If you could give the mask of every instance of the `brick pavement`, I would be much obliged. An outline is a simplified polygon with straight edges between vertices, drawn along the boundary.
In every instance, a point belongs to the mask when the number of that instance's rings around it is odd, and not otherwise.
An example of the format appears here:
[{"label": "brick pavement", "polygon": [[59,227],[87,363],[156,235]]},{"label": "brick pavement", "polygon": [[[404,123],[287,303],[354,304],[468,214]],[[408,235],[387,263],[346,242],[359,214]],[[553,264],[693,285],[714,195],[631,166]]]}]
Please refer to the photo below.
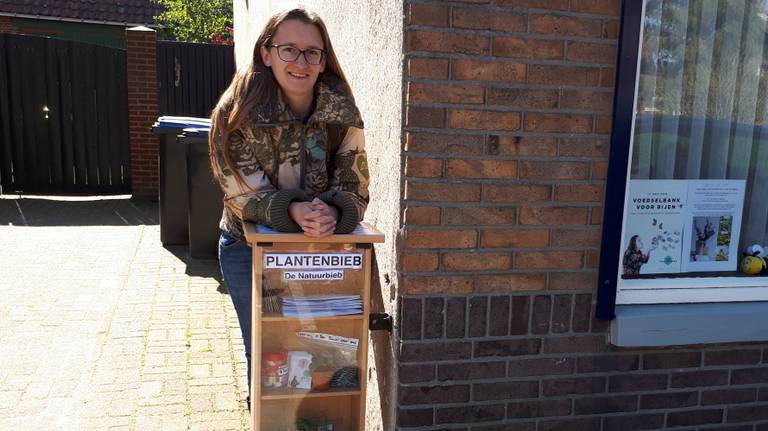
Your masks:
[{"label": "brick pavement", "polygon": [[93,430],[248,430],[244,357],[237,320],[228,296],[220,292],[216,261],[187,260],[184,247],[164,248],[160,245],[156,204],[125,199],[82,200],[0,199],[0,412],[0,429]]}]

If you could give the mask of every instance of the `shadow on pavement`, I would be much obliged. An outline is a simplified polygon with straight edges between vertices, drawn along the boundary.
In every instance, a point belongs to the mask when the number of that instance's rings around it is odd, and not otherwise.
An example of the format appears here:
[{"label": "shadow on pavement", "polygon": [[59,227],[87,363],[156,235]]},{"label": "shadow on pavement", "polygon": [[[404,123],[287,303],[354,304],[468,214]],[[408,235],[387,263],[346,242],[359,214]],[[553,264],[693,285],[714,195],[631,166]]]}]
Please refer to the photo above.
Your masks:
[{"label": "shadow on pavement", "polygon": [[214,259],[196,259],[190,258],[188,246],[182,245],[167,245],[163,247],[175,256],[186,265],[185,275],[196,277],[205,277],[215,279],[219,284],[217,291],[223,294],[229,294],[222,279],[218,261]]},{"label": "shadow on pavement", "polygon": [[27,226],[120,226],[153,225],[158,224],[158,206],[157,202],[130,199],[130,196],[88,196],[84,197],[34,196],[4,195],[0,197],[0,225]]}]

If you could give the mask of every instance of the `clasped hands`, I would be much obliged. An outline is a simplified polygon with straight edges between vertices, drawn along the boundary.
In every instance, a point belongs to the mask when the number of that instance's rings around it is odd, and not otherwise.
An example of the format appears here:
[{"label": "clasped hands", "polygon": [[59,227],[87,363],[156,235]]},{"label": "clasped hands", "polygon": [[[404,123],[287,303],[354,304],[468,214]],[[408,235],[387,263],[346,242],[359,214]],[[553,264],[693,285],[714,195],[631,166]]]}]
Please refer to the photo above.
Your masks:
[{"label": "clasped hands", "polygon": [[329,205],[316,197],[310,202],[292,202],[289,206],[288,211],[292,220],[300,226],[305,235],[312,237],[325,237],[333,234],[339,216],[337,208]]}]

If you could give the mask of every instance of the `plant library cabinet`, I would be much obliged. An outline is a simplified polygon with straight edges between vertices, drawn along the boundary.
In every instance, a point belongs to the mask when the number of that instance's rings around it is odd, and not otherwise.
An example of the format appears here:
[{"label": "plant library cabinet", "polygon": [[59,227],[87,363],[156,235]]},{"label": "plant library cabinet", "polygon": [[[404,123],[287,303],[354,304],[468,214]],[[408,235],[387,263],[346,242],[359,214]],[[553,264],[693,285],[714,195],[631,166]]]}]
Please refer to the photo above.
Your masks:
[{"label": "plant library cabinet", "polygon": [[246,239],[253,251],[252,336],[251,349],[251,411],[252,431],[364,431],[365,415],[372,244],[384,242],[384,235],[369,225],[361,224],[353,233],[313,239],[301,233],[283,233],[246,223]]}]

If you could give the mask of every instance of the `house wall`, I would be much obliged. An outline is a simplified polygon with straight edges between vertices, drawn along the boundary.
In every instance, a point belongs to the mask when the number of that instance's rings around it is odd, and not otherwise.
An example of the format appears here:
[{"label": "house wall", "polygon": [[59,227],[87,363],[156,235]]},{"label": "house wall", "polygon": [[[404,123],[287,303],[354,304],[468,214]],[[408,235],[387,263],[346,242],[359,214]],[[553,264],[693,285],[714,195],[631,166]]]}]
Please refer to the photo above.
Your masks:
[{"label": "house wall", "polygon": [[[352,2],[341,2],[330,0],[309,0],[300,4],[319,13],[326,24],[337,55],[352,88],[365,124],[366,148],[371,176],[370,188],[371,201],[364,219],[386,234],[386,242],[375,247],[376,265],[372,290],[372,311],[396,314],[397,272],[397,239],[399,235],[401,207],[402,96],[402,64],[403,14],[402,3],[389,0],[376,0]],[[388,332],[376,332],[372,334],[368,373],[367,430],[390,429],[394,426],[395,391],[396,387],[394,341]],[[269,16],[278,10],[298,6],[297,2],[282,1],[250,2],[241,1],[235,1],[235,42],[238,67],[244,67],[250,60],[255,40]]]},{"label": "house wall", "polygon": [[608,344],[608,323],[593,319],[604,188],[607,168],[620,1],[614,0],[513,0],[405,1],[405,167],[403,249],[398,259],[400,274],[398,429],[483,430],[637,430],[641,429],[768,430],[768,352],[765,344],[704,345],[638,349],[618,348]]}]

